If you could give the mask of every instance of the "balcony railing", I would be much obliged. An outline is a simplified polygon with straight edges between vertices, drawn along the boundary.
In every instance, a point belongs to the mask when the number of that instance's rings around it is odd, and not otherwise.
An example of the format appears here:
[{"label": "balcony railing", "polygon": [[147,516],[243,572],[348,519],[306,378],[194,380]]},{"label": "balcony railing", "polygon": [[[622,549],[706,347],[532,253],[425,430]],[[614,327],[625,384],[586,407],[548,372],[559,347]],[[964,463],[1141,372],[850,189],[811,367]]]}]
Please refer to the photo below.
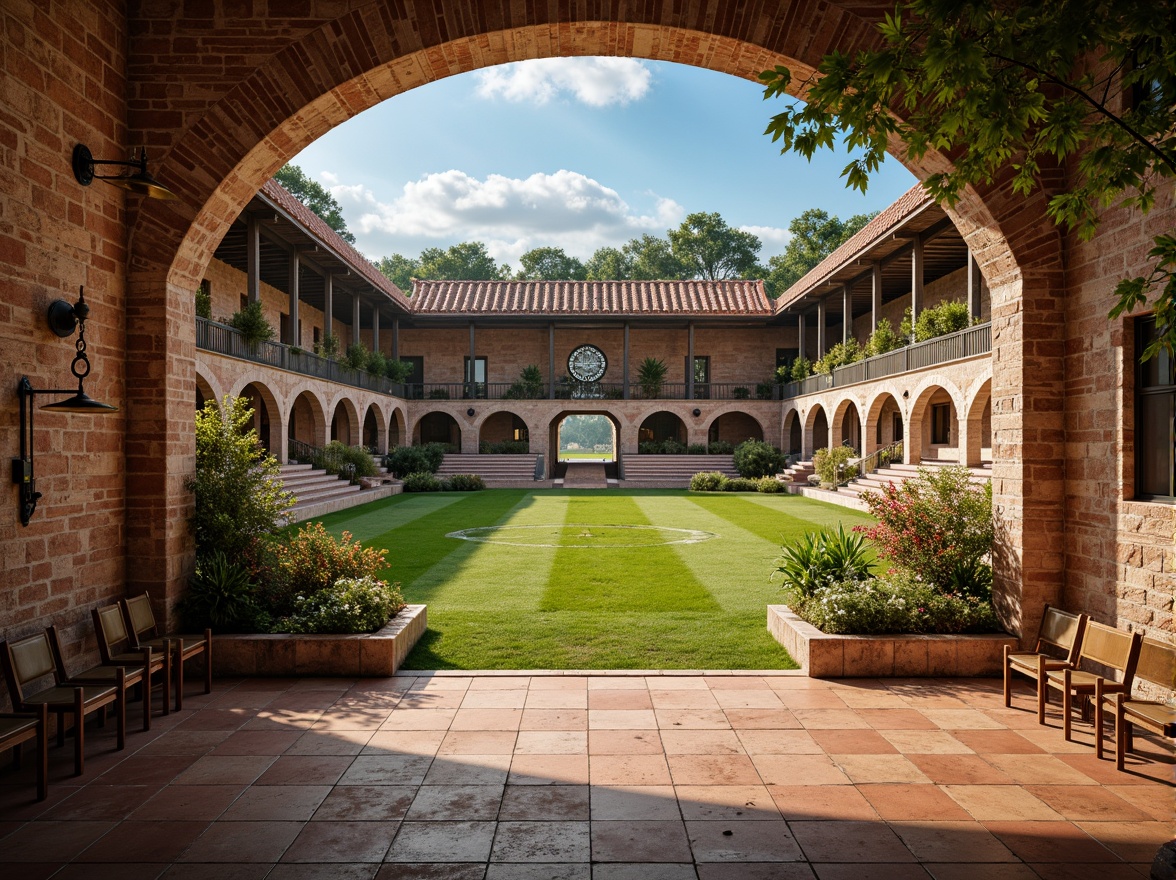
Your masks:
[{"label": "balcony railing", "polygon": [[786,399],[895,375],[953,361],[991,353],[991,325],[986,323],[870,358],[834,369],[830,374],[816,374],[801,381],[783,385],[783,397]]}]

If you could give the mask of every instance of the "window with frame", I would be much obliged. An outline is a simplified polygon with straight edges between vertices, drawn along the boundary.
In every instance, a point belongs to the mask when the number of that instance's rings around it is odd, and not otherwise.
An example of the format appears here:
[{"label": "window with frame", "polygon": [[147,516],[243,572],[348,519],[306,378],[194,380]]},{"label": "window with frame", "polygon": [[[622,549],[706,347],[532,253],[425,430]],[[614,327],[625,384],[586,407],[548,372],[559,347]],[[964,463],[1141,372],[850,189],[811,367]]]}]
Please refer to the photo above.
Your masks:
[{"label": "window with frame", "polygon": [[474,369],[471,375],[470,358],[467,354],[463,359],[463,365],[464,381],[466,385],[464,396],[469,397],[486,398],[487,369],[487,358],[483,356],[477,356],[474,361]]},{"label": "window with frame", "polygon": [[933,404],[931,408],[932,426],[931,443],[937,445],[945,445],[950,444],[951,429],[951,404]]},{"label": "window with frame", "polygon": [[[1135,425],[1136,496],[1155,500],[1176,501],[1176,361],[1162,349],[1153,359],[1136,363]],[[1157,337],[1156,319],[1148,318],[1136,322],[1136,352],[1142,352]]]}]

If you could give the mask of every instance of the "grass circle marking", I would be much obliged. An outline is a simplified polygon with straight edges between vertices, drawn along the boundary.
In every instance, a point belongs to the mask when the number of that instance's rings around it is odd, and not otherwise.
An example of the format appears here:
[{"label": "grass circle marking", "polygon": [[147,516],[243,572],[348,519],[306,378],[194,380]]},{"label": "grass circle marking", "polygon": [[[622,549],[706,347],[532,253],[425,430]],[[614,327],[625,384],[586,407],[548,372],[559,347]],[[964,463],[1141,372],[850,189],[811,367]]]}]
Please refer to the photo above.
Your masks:
[{"label": "grass circle marking", "polygon": [[698,543],[719,537],[714,533],[700,530],[648,525],[584,523],[473,527],[447,533],[445,537],[472,542],[523,547],[589,549],[620,549]]}]

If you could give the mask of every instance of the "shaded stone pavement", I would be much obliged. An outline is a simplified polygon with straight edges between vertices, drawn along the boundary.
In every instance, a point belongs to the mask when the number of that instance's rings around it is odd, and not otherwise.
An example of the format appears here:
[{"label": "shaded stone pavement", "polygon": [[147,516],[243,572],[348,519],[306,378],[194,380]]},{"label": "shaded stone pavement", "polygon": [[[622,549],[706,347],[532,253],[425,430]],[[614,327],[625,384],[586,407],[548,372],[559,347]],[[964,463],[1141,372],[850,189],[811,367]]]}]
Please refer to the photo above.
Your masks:
[{"label": "shaded stone pavement", "polygon": [[1064,742],[1057,707],[1040,727],[1026,686],[1006,711],[997,680],[813,680],[794,673],[668,674],[445,674],[364,680],[308,679],[219,680],[208,697],[190,687],[183,712],[155,718],[152,732],[141,733],[137,703],[128,714],[128,748],[113,751],[113,725],[88,731],[87,773],[72,779],[72,746],[52,749],[50,799],[34,802],[31,767],[0,769],[0,872],[6,878],[212,878],[238,880],[445,878],[542,880],[815,880],[1065,880],[1145,878],[1156,849],[1174,834],[1171,747],[1139,736],[1126,773],[1094,757],[1090,725],[1076,724],[1075,743]]}]

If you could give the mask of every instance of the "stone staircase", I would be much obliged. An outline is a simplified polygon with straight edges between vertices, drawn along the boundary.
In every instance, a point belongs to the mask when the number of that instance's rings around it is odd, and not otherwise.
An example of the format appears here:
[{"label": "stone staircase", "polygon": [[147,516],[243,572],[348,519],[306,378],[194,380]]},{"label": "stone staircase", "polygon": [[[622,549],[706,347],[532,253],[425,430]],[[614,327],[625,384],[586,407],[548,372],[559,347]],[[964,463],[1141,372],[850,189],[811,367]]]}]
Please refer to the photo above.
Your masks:
[{"label": "stone staircase", "polygon": [[[890,483],[899,484],[916,475],[919,467],[934,468],[953,464],[949,462],[925,461],[920,465],[894,464],[878,470],[852,481],[846,486],[839,488],[838,493],[859,497],[866,492],[878,492]],[[971,482],[975,485],[980,485],[991,480],[992,471],[990,462],[984,466],[968,468],[971,474]]]},{"label": "stone staircase", "polygon": [[[283,489],[294,494],[296,502],[289,515],[289,522],[298,522],[395,494],[402,490],[400,484],[390,480],[387,484],[365,489],[308,464],[292,463],[281,465],[279,476]],[[374,457],[377,465],[377,472],[383,476],[387,473],[380,462],[382,457]]]},{"label": "stone staircase", "polygon": [[[567,465],[567,469],[562,482],[562,489],[604,489],[610,487],[604,463],[586,462],[572,462]],[[558,487],[561,481],[556,481]]]},{"label": "stone staircase", "polygon": [[738,473],[733,465],[733,455],[626,455],[623,460],[624,479],[620,485],[625,488],[687,488],[694,473],[708,471],[718,471],[730,477],[737,477]]},{"label": "stone staircase", "polygon": [[446,454],[437,473],[439,480],[455,474],[478,474],[489,488],[534,488],[545,485],[542,481],[537,482],[534,475],[538,456],[534,454]]},{"label": "stone staircase", "polygon": [[815,472],[812,461],[799,461],[784,470],[781,475],[781,481],[790,486],[795,485],[804,486],[808,486],[808,478]]}]

